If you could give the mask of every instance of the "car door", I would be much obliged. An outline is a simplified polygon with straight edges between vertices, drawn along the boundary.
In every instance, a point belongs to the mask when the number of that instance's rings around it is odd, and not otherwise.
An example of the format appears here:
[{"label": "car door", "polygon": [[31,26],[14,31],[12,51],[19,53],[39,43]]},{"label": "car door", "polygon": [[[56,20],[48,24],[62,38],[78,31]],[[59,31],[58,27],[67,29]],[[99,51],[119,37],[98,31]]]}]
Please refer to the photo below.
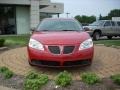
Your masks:
[{"label": "car door", "polygon": [[115,22],[117,23],[117,32],[120,37],[120,21]]},{"label": "car door", "polygon": [[107,21],[104,23],[103,34],[106,35],[111,35],[112,33],[112,28],[111,21]]},{"label": "car door", "polygon": [[117,30],[117,26],[115,21],[111,21],[112,26],[111,29],[111,34],[113,35],[117,35],[118,34]]}]

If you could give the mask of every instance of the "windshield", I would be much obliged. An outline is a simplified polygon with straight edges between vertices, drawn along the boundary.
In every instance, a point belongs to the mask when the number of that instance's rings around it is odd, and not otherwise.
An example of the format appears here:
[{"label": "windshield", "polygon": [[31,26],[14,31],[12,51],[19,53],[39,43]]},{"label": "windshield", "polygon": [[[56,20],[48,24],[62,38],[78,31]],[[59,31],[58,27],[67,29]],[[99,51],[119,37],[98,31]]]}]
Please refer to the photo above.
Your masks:
[{"label": "windshield", "polygon": [[90,26],[102,26],[104,23],[104,21],[96,21],[91,24],[88,25]]},{"label": "windshield", "polygon": [[53,19],[49,19],[47,20],[43,20],[40,25],[38,25],[37,31],[75,31],[82,30],[82,26],[75,20],[67,20]]}]

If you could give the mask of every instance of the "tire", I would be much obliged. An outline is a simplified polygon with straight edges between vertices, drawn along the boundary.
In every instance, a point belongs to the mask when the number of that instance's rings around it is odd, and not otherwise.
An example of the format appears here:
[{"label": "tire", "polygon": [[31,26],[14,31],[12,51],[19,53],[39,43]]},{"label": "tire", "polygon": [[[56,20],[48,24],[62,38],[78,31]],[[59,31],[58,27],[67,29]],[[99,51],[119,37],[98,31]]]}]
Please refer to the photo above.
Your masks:
[{"label": "tire", "polygon": [[112,36],[107,36],[108,39],[112,39]]},{"label": "tire", "polygon": [[34,66],[29,60],[28,61],[28,62],[30,66]]},{"label": "tire", "polygon": [[95,32],[93,35],[93,40],[97,40],[96,41],[100,39],[100,33],[99,32]]}]

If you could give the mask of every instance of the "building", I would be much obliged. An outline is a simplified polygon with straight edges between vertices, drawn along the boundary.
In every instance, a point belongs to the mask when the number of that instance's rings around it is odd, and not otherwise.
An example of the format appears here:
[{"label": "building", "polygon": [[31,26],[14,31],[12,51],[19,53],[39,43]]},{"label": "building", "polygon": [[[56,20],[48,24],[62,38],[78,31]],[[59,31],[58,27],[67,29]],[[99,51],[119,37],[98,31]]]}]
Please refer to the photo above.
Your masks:
[{"label": "building", "polygon": [[64,12],[64,4],[62,3],[51,3],[51,1],[49,0],[0,0],[0,34],[26,34],[30,33],[30,29],[35,28],[43,18],[49,17],[53,17],[51,16],[56,14],[59,18],[59,14]]},{"label": "building", "polygon": [[120,17],[112,17],[112,20],[115,21],[120,21]]}]

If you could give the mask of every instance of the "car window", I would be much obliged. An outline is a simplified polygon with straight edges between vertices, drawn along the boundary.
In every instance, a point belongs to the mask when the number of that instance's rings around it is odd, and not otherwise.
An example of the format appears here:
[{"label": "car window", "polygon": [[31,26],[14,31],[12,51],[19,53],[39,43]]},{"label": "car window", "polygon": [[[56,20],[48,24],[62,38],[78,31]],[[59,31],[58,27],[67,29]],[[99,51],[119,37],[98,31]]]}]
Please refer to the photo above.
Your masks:
[{"label": "car window", "polygon": [[43,22],[39,25],[37,30],[45,30],[49,31],[56,30],[58,31],[63,30],[72,30],[70,31],[75,30],[82,30],[82,26],[75,20],[58,20],[52,19],[54,20],[47,20],[41,21]]},{"label": "car window", "polygon": [[90,26],[102,26],[104,23],[104,21],[99,21],[101,20],[97,21],[96,21],[91,24],[88,25]]},{"label": "car window", "polygon": [[115,26],[115,22],[111,21],[112,26]]},{"label": "car window", "polygon": [[111,25],[110,21],[106,21],[104,25],[105,26],[111,26]]},{"label": "car window", "polygon": [[120,26],[120,22],[117,22],[117,25]]}]

